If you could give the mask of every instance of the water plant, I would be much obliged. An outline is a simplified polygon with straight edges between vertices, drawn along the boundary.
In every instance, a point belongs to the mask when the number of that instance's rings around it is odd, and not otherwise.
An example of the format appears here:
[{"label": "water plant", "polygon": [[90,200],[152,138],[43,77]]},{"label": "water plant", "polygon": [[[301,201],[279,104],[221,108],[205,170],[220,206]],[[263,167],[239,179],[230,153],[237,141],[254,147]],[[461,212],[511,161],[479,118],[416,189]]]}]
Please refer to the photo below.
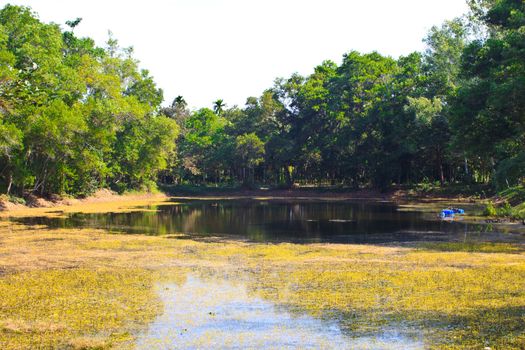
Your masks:
[{"label": "water plant", "polygon": [[[0,221],[0,348],[25,349],[33,347],[83,349],[133,348],[135,340],[163,310],[155,287],[160,282],[183,283],[188,273],[197,274],[204,280],[208,278],[244,281],[249,294],[271,302],[278,306],[319,318],[336,320],[344,333],[355,336],[373,334],[399,325],[421,334],[426,347],[440,349],[476,349],[488,346],[494,349],[522,349],[525,345],[525,328],[522,323],[525,312],[525,254],[522,245],[509,243],[427,243],[411,246],[316,244],[273,244],[230,241],[195,241],[176,235],[160,237],[108,234],[102,230],[86,229],[52,229]],[[103,210],[104,205],[89,205],[86,211]],[[120,203],[120,210],[131,209]],[[106,205],[111,210],[116,206]],[[48,215],[59,215],[51,211]]]}]

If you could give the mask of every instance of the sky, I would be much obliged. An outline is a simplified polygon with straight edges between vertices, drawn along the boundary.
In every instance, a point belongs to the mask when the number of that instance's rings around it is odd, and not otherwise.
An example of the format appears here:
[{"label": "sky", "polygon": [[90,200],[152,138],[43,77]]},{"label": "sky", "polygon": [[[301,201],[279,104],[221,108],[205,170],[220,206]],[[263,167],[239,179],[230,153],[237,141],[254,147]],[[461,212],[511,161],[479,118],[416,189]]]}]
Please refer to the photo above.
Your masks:
[{"label": "sky", "polygon": [[354,50],[365,52],[376,51],[396,58],[425,48],[422,40],[432,26],[461,15],[467,11],[466,0],[242,0],[63,0],[0,0],[0,8],[7,3],[31,7],[43,22],[54,22],[65,28],[64,22],[80,17],[84,20],[75,30],[76,35],[92,37],[101,47],[106,43],[109,29],[122,47],[134,46],[134,55],[140,62],[140,67],[147,69],[164,92],[165,106],[181,94],[192,108],[211,107],[214,100],[223,99],[228,106],[243,106],[248,96],[260,96],[263,91],[271,86],[276,77],[287,77],[296,72],[305,75],[310,74],[315,66],[328,59],[340,63],[344,53]]}]

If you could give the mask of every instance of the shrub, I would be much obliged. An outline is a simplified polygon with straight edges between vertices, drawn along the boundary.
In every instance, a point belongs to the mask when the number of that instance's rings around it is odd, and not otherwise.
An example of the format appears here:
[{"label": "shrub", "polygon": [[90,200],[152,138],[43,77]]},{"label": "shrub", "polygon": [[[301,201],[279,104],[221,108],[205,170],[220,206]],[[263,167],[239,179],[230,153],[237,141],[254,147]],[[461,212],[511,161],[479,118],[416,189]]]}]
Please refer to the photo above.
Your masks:
[{"label": "shrub", "polygon": [[498,214],[496,208],[492,202],[488,202],[486,205],[484,212],[484,215],[487,216],[495,216]]},{"label": "shrub", "polygon": [[498,208],[497,212],[499,216],[511,216],[513,211],[513,209],[509,202],[505,201],[503,205],[499,208]]}]

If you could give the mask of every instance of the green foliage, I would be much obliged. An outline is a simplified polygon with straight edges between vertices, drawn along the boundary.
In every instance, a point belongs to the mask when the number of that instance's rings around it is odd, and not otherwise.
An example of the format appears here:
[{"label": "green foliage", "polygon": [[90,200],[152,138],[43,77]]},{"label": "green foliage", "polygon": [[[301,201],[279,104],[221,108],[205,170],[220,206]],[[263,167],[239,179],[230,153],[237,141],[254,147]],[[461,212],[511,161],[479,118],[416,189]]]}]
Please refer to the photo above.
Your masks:
[{"label": "green foliage", "polygon": [[488,202],[485,207],[483,214],[486,216],[496,216],[497,214],[497,210],[493,203],[492,202]]},{"label": "green foliage", "polygon": [[160,108],[163,95],[146,69],[140,69],[131,48],[121,49],[116,39],[110,36],[106,48],[97,47],[91,38],[77,38],[71,30],[82,23],[80,19],[67,22],[70,31],[62,31],[58,25],[42,23],[28,8],[8,5],[0,12],[0,190],[7,192],[37,191],[43,194],[57,192],[83,195],[107,185],[120,191],[154,187],[158,179],[166,185],[191,184],[225,186],[253,183],[290,187],[297,183],[321,186],[336,185],[349,188],[370,187],[385,189],[393,185],[421,183],[420,190],[436,192],[445,185],[475,188],[493,183],[498,190],[521,185],[525,171],[525,94],[525,4],[520,0],[472,0],[470,14],[433,27],[424,39],[426,50],[395,59],[375,52],[364,54],[354,51],[344,54],[341,64],[324,61],[308,76],[295,75],[279,79],[259,97],[248,97],[245,106],[228,107],[222,98],[213,102],[213,107],[190,111],[183,97],[178,95],[168,107]]},{"label": "green foliage", "polygon": [[431,28],[427,36],[424,40],[427,46],[425,54],[425,63],[424,68],[427,72],[429,92],[434,96],[447,96],[453,93],[458,86],[458,78],[461,72],[461,68],[460,64],[463,50],[465,46],[468,33],[468,29],[466,23],[461,19],[457,18],[451,21],[447,21],[440,27],[435,26]]},{"label": "green foliage", "polygon": [[417,184],[416,189],[418,192],[425,193],[430,193],[434,191],[439,188],[440,183],[436,181],[437,182],[430,182],[429,179],[425,178],[425,179]]},{"label": "green foliage", "polygon": [[497,211],[498,215],[501,216],[511,216],[513,212],[513,209],[509,202],[505,201]]},{"label": "green foliage", "polygon": [[432,28],[424,39],[426,50],[396,59],[375,52],[364,54],[354,51],[345,54],[341,65],[326,60],[308,76],[293,75],[287,78],[280,78],[260,97],[249,97],[244,107],[225,108],[223,100],[214,101],[214,115],[226,119],[220,138],[216,133],[211,143],[210,131],[199,124],[185,124],[187,136],[181,140],[179,148],[184,150],[176,182],[233,182],[246,180],[244,154],[234,149],[239,136],[253,134],[264,143],[263,161],[253,165],[251,172],[253,180],[269,184],[291,186],[295,183],[385,188],[394,185],[420,183],[430,191],[437,191],[439,187],[464,186],[468,191],[495,183],[499,190],[522,183],[524,170],[523,162],[525,100],[524,13],[523,2],[510,0],[470,1],[472,12],[467,16],[451,20]]},{"label": "green foliage", "polygon": [[488,203],[485,212],[484,210],[484,215],[489,216],[495,216],[511,218],[516,219],[525,219],[525,189],[521,186],[510,187],[500,192],[499,193],[499,197],[500,203],[497,207],[491,202]]},{"label": "green foliage", "polygon": [[[153,186],[158,173],[174,161],[178,127],[174,121],[156,114],[162,99],[162,91],[157,89],[147,70],[139,70],[137,61],[132,58],[132,49],[120,49],[116,40],[110,37],[107,48],[97,48],[92,39],[76,37],[72,32],[62,31],[56,24],[43,24],[29,8],[7,5],[0,12],[0,189],[21,194],[26,191],[33,191],[41,194],[64,193],[79,195],[88,194],[103,186],[116,186],[125,190]],[[80,24],[80,18],[67,24],[72,28]]]},{"label": "green foliage", "polygon": [[524,202],[525,202],[525,188],[521,185],[519,186],[511,187],[504,190],[500,192],[500,196],[505,200],[514,205]]},{"label": "green foliage", "polygon": [[494,180],[495,180],[497,188],[502,189],[515,186],[521,184],[525,179],[525,152],[524,152],[503,160],[499,164],[497,168]]},{"label": "green foliage", "polygon": [[[252,183],[254,179],[249,176],[254,167],[262,163],[264,159],[263,157],[265,153],[264,144],[257,136],[255,133],[251,133],[238,136],[235,141],[235,152],[236,158],[240,161],[243,168],[243,175],[242,175],[244,184],[245,183],[249,182]],[[249,174],[246,174],[246,169],[248,169]]]},{"label": "green foliage", "polygon": [[243,165],[250,168],[262,163],[264,154],[264,143],[259,139],[255,133],[241,135],[236,138],[236,144],[235,148],[237,157],[242,161]]},{"label": "green foliage", "polygon": [[457,145],[461,144],[467,152],[480,160],[480,167],[483,172],[491,174],[501,164],[496,181],[500,187],[507,179],[512,187],[518,179],[513,173],[520,168],[520,155],[523,151],[525,130],[524,126],[525,106],[525,29],[523,18],[525,14],[525,5],[523,1],[506,0],[488,1],[479,1],[474,4],[478,21],[484,24],[488,33],[486,38],[473,41],[464,49],[461,67],[465,82],[459,89],[453,105],[454,109],[452,124],[457,131],[455,137]]}]

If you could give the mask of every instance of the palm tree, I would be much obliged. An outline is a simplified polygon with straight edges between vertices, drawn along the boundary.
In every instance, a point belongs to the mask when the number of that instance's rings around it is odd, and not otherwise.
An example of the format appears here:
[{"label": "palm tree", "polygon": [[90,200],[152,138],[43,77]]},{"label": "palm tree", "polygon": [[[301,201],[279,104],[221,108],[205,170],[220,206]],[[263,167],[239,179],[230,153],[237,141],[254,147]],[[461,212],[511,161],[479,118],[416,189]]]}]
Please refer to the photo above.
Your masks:
[{"label": "palm tree", "polygon": [[215,113],[216,114],[220,116],[222,113],[226,105],[222,99],[219,99],[214,102],[214,106],[213,109]]},{"label": "palm tree", "polygon": [[174,108],[184,108],[188,105],[183,97],[184,96],[178,95],[173,101],[171,107]]}]

